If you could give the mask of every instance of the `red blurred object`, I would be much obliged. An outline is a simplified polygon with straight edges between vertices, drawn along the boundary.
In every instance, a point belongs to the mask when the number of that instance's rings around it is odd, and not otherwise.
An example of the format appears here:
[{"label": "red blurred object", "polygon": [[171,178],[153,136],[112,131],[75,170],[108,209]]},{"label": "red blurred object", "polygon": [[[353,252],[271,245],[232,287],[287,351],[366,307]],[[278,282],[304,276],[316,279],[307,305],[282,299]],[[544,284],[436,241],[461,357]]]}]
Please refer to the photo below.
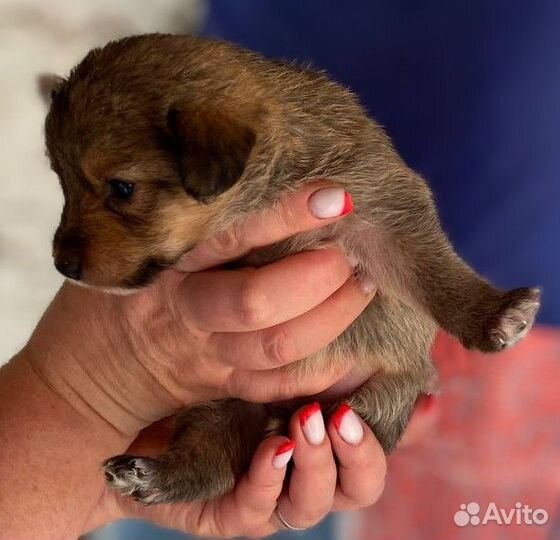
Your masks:
[{"label": "red blurred object", "polygon": [[[455,539],[492,540],[533,540],[560,537],[560,531],[553,530],[560,499],[560,421],[560,331],[541,327],[534,329],[522,343],[510,350],[494,355],[468,351],[448,335],[440,335],[434,348],[434,357],[440,371],[440,388],[433,398],[420,400],[403,445],[389,459],[389,471],[385,493],[375,506],[361,513],[353,540],[446,540]],[[532,509],[544,509],[548,514],[548,522],[542,525],[519,523],[504,524],[471,522],[464,526],[455,525],[454,515],[472,501],[481,508],[476,517],[482,519],[490,503],[509,512],[526,504]]]}]

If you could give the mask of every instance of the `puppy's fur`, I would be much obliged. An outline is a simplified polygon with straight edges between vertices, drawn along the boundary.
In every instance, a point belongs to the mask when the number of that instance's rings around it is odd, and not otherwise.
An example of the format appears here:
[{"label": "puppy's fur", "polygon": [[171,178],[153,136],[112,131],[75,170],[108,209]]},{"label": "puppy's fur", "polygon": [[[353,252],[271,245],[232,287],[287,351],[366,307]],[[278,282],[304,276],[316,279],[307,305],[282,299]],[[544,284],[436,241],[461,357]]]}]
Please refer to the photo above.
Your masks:
[{"label": "puppy's fur", "polygon": [[[393,449],[407,423],[418,395],[428,391],[434,374],[429,352],[438,325],[457,337],[466,347],[491,352],[513,345],[529,331],[539,306],[540,294],[536,288],[500,292],[470,269],[453,250],[440,226],[428,185],[403,163],[380,127],[365,113],[353,94],[320,73],[300,66],[268,60],[229,44],[186,36],[148,35],[123,39],[91,52],[54,91],[46,125],[46,141],[52,166],[60,178],[66,201],[54,243],[56,264],[64,269],[73,260],[74,275],[86,283],[101,288],[133,289],[147,285],[161,269],[172,266],[185,251],[251,212],[273,205],[281,197],[317,177],[329,179],[352,194],[356,211],[336,225],[298,236],[251,255],[242,264],[263,265],[291,253],[336,244],[359,258],[358,273],[378,283],[380,291],[361,317],[331,346],[289,369],[298,373],[323,370],[328,363],[353,362],[352,368],[373,374],[367,382],[347,398],[349,403],[373,429],[386,452]],[[227,492],[247,466],[255,448],[273,425],[277,430],[292,412],[277,406],[226,400],[190,408],[179,415],[177,431],[170,450],[156,459],[120,455],[104,464],[108,481],[114,488],[145,503],[205,500]],[[115,179],[135,184],[132,198],[122,201],[109,187]]]}]

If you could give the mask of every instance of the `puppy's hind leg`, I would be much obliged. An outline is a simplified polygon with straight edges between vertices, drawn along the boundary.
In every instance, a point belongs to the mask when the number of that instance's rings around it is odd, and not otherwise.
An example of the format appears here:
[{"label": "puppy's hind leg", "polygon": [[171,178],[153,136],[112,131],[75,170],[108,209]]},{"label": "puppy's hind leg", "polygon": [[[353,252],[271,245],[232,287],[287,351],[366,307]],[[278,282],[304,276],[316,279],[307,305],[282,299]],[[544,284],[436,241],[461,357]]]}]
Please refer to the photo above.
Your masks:
[{"label": "puppy's hind leg", "polygon": [[104,463],[104,471],[108,484],[121,494],[130,496],[144,504],[167,503],[210,500],[231,490],[236,480],[248,467],[255,450],[263,436],[266,415],[264,406],[231,399],[188,408],[178,416],[176,434],[169,450],[156,458],[122,455],[111,458]]},{"label": "puppy's hind leg", "polygon": [[[356,207],[363,206],[363,219],[373,225],[365,234],[370,234],[372,246],[361,256],[364,270],[379,284],[380,290],[393,290],[397,296],[418,306],[431,316],[440,326],[459,339],[466,347],[488,352],[498,351],[514,344],[526,335],[533,324],[540,305],[540,291],[535,288],[521,288],[506,292],[499,290],[480,277],[456,254],[441,227],[431,193],[424,181],[409,171],[405,171],[383,184],[381,190],[361,193],[362,200],[356,202]],[[353,240],[349,237],[347,242],[351,247]]]}]

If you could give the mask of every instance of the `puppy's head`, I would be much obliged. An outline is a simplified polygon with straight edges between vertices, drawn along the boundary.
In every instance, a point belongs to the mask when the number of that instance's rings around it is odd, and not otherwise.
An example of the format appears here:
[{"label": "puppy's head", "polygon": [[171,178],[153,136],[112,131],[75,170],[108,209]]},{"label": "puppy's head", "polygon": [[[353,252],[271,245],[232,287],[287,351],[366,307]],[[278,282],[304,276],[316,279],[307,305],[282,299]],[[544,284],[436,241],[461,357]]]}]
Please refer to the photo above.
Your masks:
[{"label": "puppy's head", "polygon": [[[179,41],[170,36],[153,36],[120,41],[91,52],[72,72],[67,80],[57,80],[45,126],[47,150],[53,169],[59,177],[65,200],[60,223],[54,239],[53,253],[57,269],[71,279],[98,287],[134,289],[147,285],[159,271],[174,264],[181,255],[200,240],[207,225],[235,190],[229,191],[242,177],[257,137],[249,115],[237,111],[225,97],[223,81],[218,73],[196,71],[196,66],[207,61],[198,60],[191,48],[204,47],[199,42]],[[214,52],[203,50],[210,58]]]}]

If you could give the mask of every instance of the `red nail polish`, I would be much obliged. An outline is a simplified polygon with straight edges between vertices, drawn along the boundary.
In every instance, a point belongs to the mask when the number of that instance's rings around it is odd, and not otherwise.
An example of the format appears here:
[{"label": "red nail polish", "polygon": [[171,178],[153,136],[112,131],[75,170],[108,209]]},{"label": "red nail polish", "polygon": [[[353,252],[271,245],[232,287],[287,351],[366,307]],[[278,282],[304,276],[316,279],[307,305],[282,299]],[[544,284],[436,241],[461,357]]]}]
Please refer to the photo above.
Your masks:
[{"label": "red nail polish", "polygon": [[422,397],[420,404],[420,407],[423,412],[431,412],[433,411],[435,407],[437,402],[436,397],[432,394],[427,394]]},{"label": "red nail polish", "polygon": [[282,444],[277,450],[275,454],[277,456],[284,454],[291,451],[295,448],[295,442],[291,440]]},{"label": "red nail polish", "polygon": [[348,404],[344,403],[338,408],[332,416],[332,421],[336,429],[339,430],[340,428],[341,423],[344,416],[348,411],[352,410],[350,406]]},{"label": "red nail polish", "polygon": [[354,207],[354,203],[351,195],[347,192],[345,192],[344,197],[344,204],[341,216],[345,216],[349,214],[353,211]]},{"label": "red nail polish", "polygon": [[281,445],[277,450],[272,460],[272,467],[278,470],[284,469],[292,458],[294,447],[295,449],[295,443],[290,440]]},{"label": "red nail polish", "polygon": [[361,422],[350,406],[344,402],[335,412],[332,417],[332,421],[340,437],[347,443],[351,445],[357,445],[361,443],[364,437],[364,429]]},{"label": "red nail polish", "polygon": [[320,403],[315,402],[310,405],[304,408],[300,413],[299,417],[300,421],[300,425],[303,426],[312,415],[316,413],[321,411]]}]

